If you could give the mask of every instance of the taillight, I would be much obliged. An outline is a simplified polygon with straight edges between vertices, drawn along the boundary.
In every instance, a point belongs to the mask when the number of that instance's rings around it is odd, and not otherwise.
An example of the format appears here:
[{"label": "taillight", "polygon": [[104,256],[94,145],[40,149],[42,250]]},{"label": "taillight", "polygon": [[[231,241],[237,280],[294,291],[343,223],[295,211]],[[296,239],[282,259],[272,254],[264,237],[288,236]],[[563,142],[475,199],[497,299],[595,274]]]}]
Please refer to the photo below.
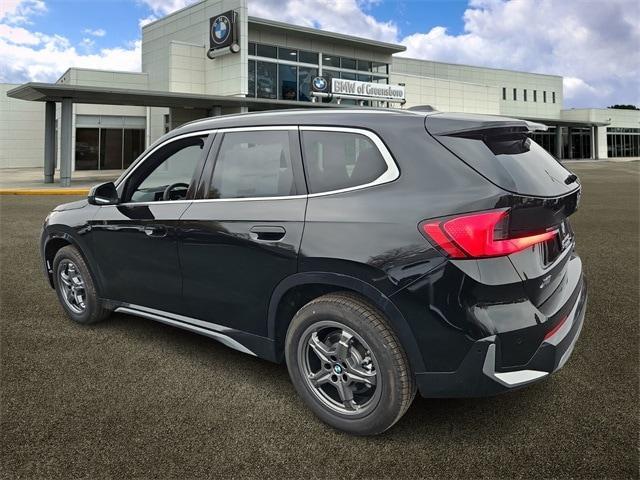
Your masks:
[{"label": "taillight", "polygon": [[513,238],[508,238],[508,209],[499,209],[485,212],[464,215],[444,220],[434,221],[427,221],[421,224],[422,231],[452,258],[481,258],[503,256],[521,251],[531,246],[555,238],[557,230],[546,231],[541,233]]}]

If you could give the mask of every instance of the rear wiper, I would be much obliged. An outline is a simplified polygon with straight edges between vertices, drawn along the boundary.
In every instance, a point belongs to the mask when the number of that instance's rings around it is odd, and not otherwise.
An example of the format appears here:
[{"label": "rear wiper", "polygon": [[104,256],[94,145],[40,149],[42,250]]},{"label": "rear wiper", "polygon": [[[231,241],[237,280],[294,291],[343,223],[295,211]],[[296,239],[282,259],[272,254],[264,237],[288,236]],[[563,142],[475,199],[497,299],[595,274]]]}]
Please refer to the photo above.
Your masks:
[{"label": "rear wiper", "polygon": [[570,174],[564,181],[565,184],[570,185],[570,184],[575,182],[578,178],[575,174]]}]

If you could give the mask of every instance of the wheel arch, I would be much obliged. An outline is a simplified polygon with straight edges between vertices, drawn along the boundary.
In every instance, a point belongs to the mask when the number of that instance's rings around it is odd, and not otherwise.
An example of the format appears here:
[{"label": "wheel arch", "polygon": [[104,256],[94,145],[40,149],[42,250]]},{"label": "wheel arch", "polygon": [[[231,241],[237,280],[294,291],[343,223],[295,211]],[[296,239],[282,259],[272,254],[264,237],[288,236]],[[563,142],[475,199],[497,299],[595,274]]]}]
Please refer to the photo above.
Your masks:
[{"label": "wheel arch", "polygon": [[377,288],[357,278],[342,274],[326,272],[304,272],[292,275],[283,280],[275,289],[272,294],[268,309],[267,330],[268,337],[274,341],[277,360],[282,361],[284,341],[288,327],[297,310],[314,298],[331,292],[345,290],[354,292],[360,295],[383,313],[389,321],[391,327],[396,334],[407,355],[413,371],[424,371],[424,362],[412,330],[403,315],[393,302]]},{"label": "wheel arch", "polygon": [[46,234],[42,243],[42,252],[44,263],[45,272],[47,276],[51,288],[54,288],[53,279],[53,263],[55,256],[60,249],[70,245],[77,249],[84,260],[88,268],[98,292],[102,291],[99,281],[99,277],[93,270],[94,266],[81,243],[76,240],[73,236],[66,232],[62,231],[51,231]]}]

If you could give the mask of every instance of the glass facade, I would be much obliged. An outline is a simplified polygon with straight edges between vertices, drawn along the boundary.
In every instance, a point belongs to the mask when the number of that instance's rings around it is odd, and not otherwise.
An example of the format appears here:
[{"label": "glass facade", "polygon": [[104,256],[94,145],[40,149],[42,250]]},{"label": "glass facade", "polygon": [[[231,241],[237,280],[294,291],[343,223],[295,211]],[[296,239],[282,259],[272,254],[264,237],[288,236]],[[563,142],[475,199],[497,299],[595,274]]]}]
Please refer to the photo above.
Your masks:
[{"label": "glass facade", "polygon": [[612,158],[625,157],[640,157],[640,128],[625,128],[607,127],[607,143],[608,157]]},{"label": "glass facade", "polygon": [[534,132],[529,135],[532,139],[548,152],[554,156],[556,155],[555,148],[555,143],[556,127],[549,127],[548,131],[538,131]]},{"label": "glass facade", "polygon": [[145,129],[140,127],[147,121],[142,117],[127,117],[79,115],[76,117],[75,166],[76,170],[102,170],[111,169],[120,170],[128,167],[145,149]]},{"label": "glass facade", "polygon": [[[333,78],[388,84],[389,64],[367,60],[343,57],[315,52],[249,42],[248,87],[248,97],[304,101],[312,101],[311,88],[312,79],[322,73],[329,81]],[[343,103],[352,102],[343,99]]]},{"label": "glass facade", "polygon": [[[587,159],[592,158],[591,143],[591,129],[588,127],[560,127],[561,142],[560,149],[560,159]],[[529,135],[532,139],[552,155],[556,157],[556,127],[549,127],[548,131],[540,131],[534,132]]]},{"label": "glass facade", "polygon": [[570,137],[568,145],[564,146],[564,154],[563,158],[580,159],[587,159],[591,158],[591,129],[588,127],[572,127],[570,130]]}]

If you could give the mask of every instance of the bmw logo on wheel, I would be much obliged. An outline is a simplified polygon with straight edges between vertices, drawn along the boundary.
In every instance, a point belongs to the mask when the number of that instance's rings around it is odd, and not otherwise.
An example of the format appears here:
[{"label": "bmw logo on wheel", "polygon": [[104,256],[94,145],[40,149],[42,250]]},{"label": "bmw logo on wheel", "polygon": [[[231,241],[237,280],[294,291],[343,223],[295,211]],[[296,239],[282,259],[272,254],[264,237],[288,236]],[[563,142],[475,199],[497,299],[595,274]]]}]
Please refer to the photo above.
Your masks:
[{"label": "bmw logo on wheel", "polygon": [[323,92],[327,90],[328,84],[327,80],[323,77],[315,77],[312,82],[313,89],[314,91]]}]

